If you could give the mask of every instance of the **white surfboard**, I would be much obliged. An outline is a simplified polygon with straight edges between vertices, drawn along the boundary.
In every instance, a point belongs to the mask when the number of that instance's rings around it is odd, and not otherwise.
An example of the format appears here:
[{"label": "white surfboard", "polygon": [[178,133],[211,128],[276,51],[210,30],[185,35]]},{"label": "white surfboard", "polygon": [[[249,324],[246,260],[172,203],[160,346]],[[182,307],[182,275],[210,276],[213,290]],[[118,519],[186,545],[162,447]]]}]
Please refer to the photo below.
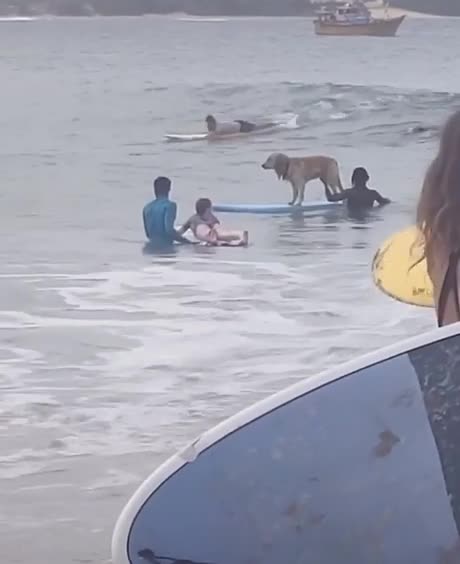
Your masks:
[{"label": "white surfboard", "polygon": [[282,129],[294,129],[298,127],[297,123],[298,115],[294,114],[286,118],[286,121],[279,121],[279,123],[275,123],[272,127],[266,127],[248,132],[244,133],[241,132],[229,134],[211,134],[207,132],[186,134],[178,133],[169,133],[164,135],[164,139],[168,141],[183,142],[201,141],[205,140],[214,141],[232,138],[245,137],[259,135],[270,133]]},{"label": "white surfboard", "polygon": [[212,429],[161,466],[141,486],[123,510],[114,530],[112,549],[113,564],[177,563],[188,564],[300,563],[343,564],[429,564],[460,561],[460,324],[448,326],[372,354],[307,380],[261,402]]},{"label": "white surfboard", "polygon": [[209,135],[208,133],[183,134],[164,134],[164,138],[169,141],[179,141],[177,142],[184,141],[182,142],[191,141],[200,141],[208,139]]},{"label": "white surfboard", "polygon": [[[243,242],[239,241],[234,241],[228,242],[220,241],[218,245],[214,245],[206,242],[198,240],[190,230],[183,235],[193,243],[203,247],[222,248],[247,248],[248,245],[243,244]],[[178,232],[182,228],[181,224],[174,227]],[[177,245],[181,245],[181,243],[176,243]]]}]

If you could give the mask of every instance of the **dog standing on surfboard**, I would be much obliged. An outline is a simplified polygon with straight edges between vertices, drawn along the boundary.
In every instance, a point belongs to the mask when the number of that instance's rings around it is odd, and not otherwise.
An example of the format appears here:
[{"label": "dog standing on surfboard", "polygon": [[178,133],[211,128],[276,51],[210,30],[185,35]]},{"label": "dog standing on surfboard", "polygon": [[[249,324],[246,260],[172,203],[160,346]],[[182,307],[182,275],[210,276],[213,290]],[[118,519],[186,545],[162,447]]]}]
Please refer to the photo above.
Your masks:
[{"label": "dog standing on surfboard", "polygon": [[307,183],[314,179],[320,179],[326,189],[330,188],[334,194],[339,193],[344,191],[340,177],[338,163],[334,158],[326,156],[290,157],[282,153],[272,153],[261,167],[266,170],[274,170],[279,179],[287,181],[291,184],[293,196],[289,204],[292,205],[296,204],[301,205],[304,200],[305,188]]}]

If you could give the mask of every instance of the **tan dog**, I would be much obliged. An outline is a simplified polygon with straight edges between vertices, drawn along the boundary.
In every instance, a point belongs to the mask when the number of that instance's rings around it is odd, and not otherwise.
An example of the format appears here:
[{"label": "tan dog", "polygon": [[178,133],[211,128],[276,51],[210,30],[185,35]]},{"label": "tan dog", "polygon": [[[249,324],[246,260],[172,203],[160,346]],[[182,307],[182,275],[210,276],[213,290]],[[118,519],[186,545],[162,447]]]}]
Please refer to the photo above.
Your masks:
[{"label": "tan dog", "polygon": [[314,179],[320,179],[326,189],[328,186],[334,194],[343,191],[343,187],[340,178],[338,164],[336,160],[330,157],[324,156],[315,156],[295,158],[291,158],[281,153],[272,153],[261,167],[267,170],[274,170],[278,177],[291,183],[293,193],[293,197],[290,205],[297,203],[299,206],[304,200],[304,196],[306,183]]}]

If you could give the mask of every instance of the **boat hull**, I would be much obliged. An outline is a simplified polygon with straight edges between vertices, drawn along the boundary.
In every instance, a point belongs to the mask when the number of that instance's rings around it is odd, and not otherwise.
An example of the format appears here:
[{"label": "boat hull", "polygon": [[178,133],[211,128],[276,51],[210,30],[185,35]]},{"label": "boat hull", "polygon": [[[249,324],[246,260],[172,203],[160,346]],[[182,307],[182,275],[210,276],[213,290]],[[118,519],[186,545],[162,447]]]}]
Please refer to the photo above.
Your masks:
[{"label": "boat hull", "polygon": [[318,35],[337,36],[364,36],[391,37],[395,36],[401,24],[405,18],[405,14],[399,17],[384,19],[376,19],[371,22],[362,24],[357,24],[329,22],[314,20],[315,33]]}]

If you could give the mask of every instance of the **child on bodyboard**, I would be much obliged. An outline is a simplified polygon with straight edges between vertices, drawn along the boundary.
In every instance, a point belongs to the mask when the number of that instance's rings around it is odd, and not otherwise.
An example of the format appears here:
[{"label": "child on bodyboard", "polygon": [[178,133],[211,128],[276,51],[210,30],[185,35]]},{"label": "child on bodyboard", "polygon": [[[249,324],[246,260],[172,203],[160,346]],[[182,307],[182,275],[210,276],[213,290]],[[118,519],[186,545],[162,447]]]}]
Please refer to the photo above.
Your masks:
[{"label": "child on bodyboard", "polygon": [[195,205],[196,213],[188,219],[178,231],[184,235],[190,228],[197,240],[212,246],[248,246],[248,231],[227,231],[221,228],[219,221],[212,212],[212,203],[210,199],[206,198],[199,198]]}]

